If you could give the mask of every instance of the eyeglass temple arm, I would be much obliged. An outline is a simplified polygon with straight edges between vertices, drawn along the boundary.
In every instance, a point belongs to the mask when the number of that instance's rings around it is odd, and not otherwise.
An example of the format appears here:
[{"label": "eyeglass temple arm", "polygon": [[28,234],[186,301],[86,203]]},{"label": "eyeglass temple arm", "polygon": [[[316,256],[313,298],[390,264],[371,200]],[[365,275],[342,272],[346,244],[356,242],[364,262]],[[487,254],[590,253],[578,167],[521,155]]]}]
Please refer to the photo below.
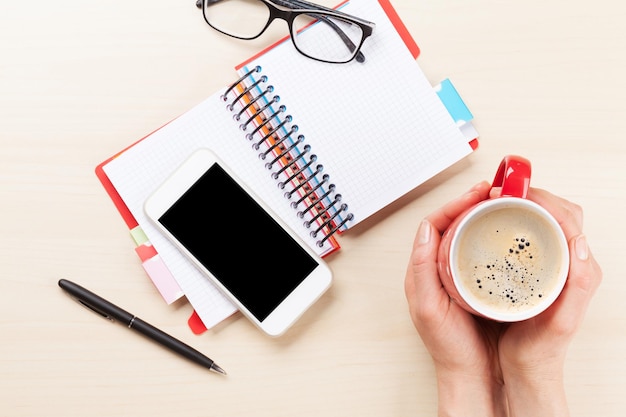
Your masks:
[{"label": "eyeglass temple arm", "polygon": [[[305,0],[271,0],[278,3],[293,4],[306,9],[316,9],[333,13],[345,16],[360,23],[372,28],[376,25],[374,23],[361,18],[357,16],[351,15],[347,13],[321,5],[314,3],[309,2]],[[211,2],[221,1],[222,0],[207,0]]]}]

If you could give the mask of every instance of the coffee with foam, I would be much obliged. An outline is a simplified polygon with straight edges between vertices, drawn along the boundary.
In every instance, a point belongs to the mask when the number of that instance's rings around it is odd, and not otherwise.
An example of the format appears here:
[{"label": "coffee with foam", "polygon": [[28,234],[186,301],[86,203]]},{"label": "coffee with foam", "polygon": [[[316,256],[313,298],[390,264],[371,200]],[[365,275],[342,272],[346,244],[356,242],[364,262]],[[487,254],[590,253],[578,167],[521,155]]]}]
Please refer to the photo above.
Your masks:
[{"label": "coffee with foam", "polygon": [[526,205],[516,205],[496,205],[472,216],[464,226],[453,253],[457,283],[462,290],[467,301],[474,305],[504,314],[513,314],[530,310],[545,302],[547,298],[556,298],[555,291],[560,291],[559,284],[564,271],[562,261],[567,250],[563,243],[558,230],[546,219],[545,215]]}]

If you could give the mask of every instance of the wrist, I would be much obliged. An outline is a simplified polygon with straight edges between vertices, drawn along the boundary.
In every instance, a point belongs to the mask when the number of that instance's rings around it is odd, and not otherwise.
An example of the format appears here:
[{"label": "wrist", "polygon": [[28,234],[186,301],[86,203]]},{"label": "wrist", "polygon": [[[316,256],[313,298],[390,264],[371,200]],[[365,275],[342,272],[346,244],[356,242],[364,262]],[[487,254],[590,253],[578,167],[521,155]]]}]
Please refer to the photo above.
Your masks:
[{"label": "wrist", "polygon": [[470,417],[474,416],[489,417],[506,416],[507,404],[503,384],[494,377],[467,373],[461,373],[437,370],[438,406],[438,417],[452,417],[457,416]]},{"label": "wrist", "polygon": [[544,416],[559,417],[564,417],[569,416],[569,414],[563,380],[563,374],[562,369],[543,373],[535,373],[531,375],[522,373],[510,375],[504,374],[504,389],[508,402],[510,417]]}]

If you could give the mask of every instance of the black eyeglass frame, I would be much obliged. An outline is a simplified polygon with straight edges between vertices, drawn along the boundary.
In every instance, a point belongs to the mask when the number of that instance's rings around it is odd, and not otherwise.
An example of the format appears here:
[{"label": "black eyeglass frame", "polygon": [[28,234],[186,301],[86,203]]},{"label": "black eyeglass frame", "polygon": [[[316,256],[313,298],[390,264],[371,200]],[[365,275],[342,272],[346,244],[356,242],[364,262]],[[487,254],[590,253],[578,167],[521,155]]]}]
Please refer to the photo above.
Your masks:
[{"label": "black eyeglass frame", "polygon": [[[250,40],[255,39],[262,35],[275,19],[280,19],[287,22],[291,39],[294,46],[298,52],[307,57],[314,60],[329,63],[338,63],[338,64],[350,62],[356,58],[357,62],[364,62],[365,58],[363,54],[360,50],[365,40],[371,36],[376,25],[372,22],[320,5],[302,0],[257,0],[264,3],[268,7],[270,14],[266,24],[255,36],[249,37],[238,36],[225,32],[211,24],[206,17],[205,9],[208,5],[224,0],[196,0],[196,6],[203,11],[203,18],[208,25],[219,32],[231,37],[244,40]],[[322,22],[329,24],[337,33],[352,53],[350,57],[343,61],[331,61],[322,59],[308,54],[300,49],[295,38],[293,23],[296,17],[303,14],[312,16]],[[347,21],[360,27],[362,34],[360,45],[355,45],[349,37],[327,17],[331,17]]]}]

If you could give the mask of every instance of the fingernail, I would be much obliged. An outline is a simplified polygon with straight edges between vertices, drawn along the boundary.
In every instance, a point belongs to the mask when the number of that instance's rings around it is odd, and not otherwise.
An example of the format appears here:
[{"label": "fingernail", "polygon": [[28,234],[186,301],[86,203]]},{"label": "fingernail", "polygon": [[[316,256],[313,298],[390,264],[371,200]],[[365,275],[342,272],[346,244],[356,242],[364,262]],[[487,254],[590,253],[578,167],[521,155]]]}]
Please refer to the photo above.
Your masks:
[{"label": "fingernail", "polygon": [[418,229],[417,238],[418,244],[423,245],[429,243],[431,236],[431,226],[428,220],[424,219],[421,223]]},{"label": "fingernail", "polygon": [[579,260],[583,261],[587,260],[589,255],[589,251],[586,239],[584,235],[580,235],[580,236],[576,238],[575,245],[576,256],[577,256]]}]

